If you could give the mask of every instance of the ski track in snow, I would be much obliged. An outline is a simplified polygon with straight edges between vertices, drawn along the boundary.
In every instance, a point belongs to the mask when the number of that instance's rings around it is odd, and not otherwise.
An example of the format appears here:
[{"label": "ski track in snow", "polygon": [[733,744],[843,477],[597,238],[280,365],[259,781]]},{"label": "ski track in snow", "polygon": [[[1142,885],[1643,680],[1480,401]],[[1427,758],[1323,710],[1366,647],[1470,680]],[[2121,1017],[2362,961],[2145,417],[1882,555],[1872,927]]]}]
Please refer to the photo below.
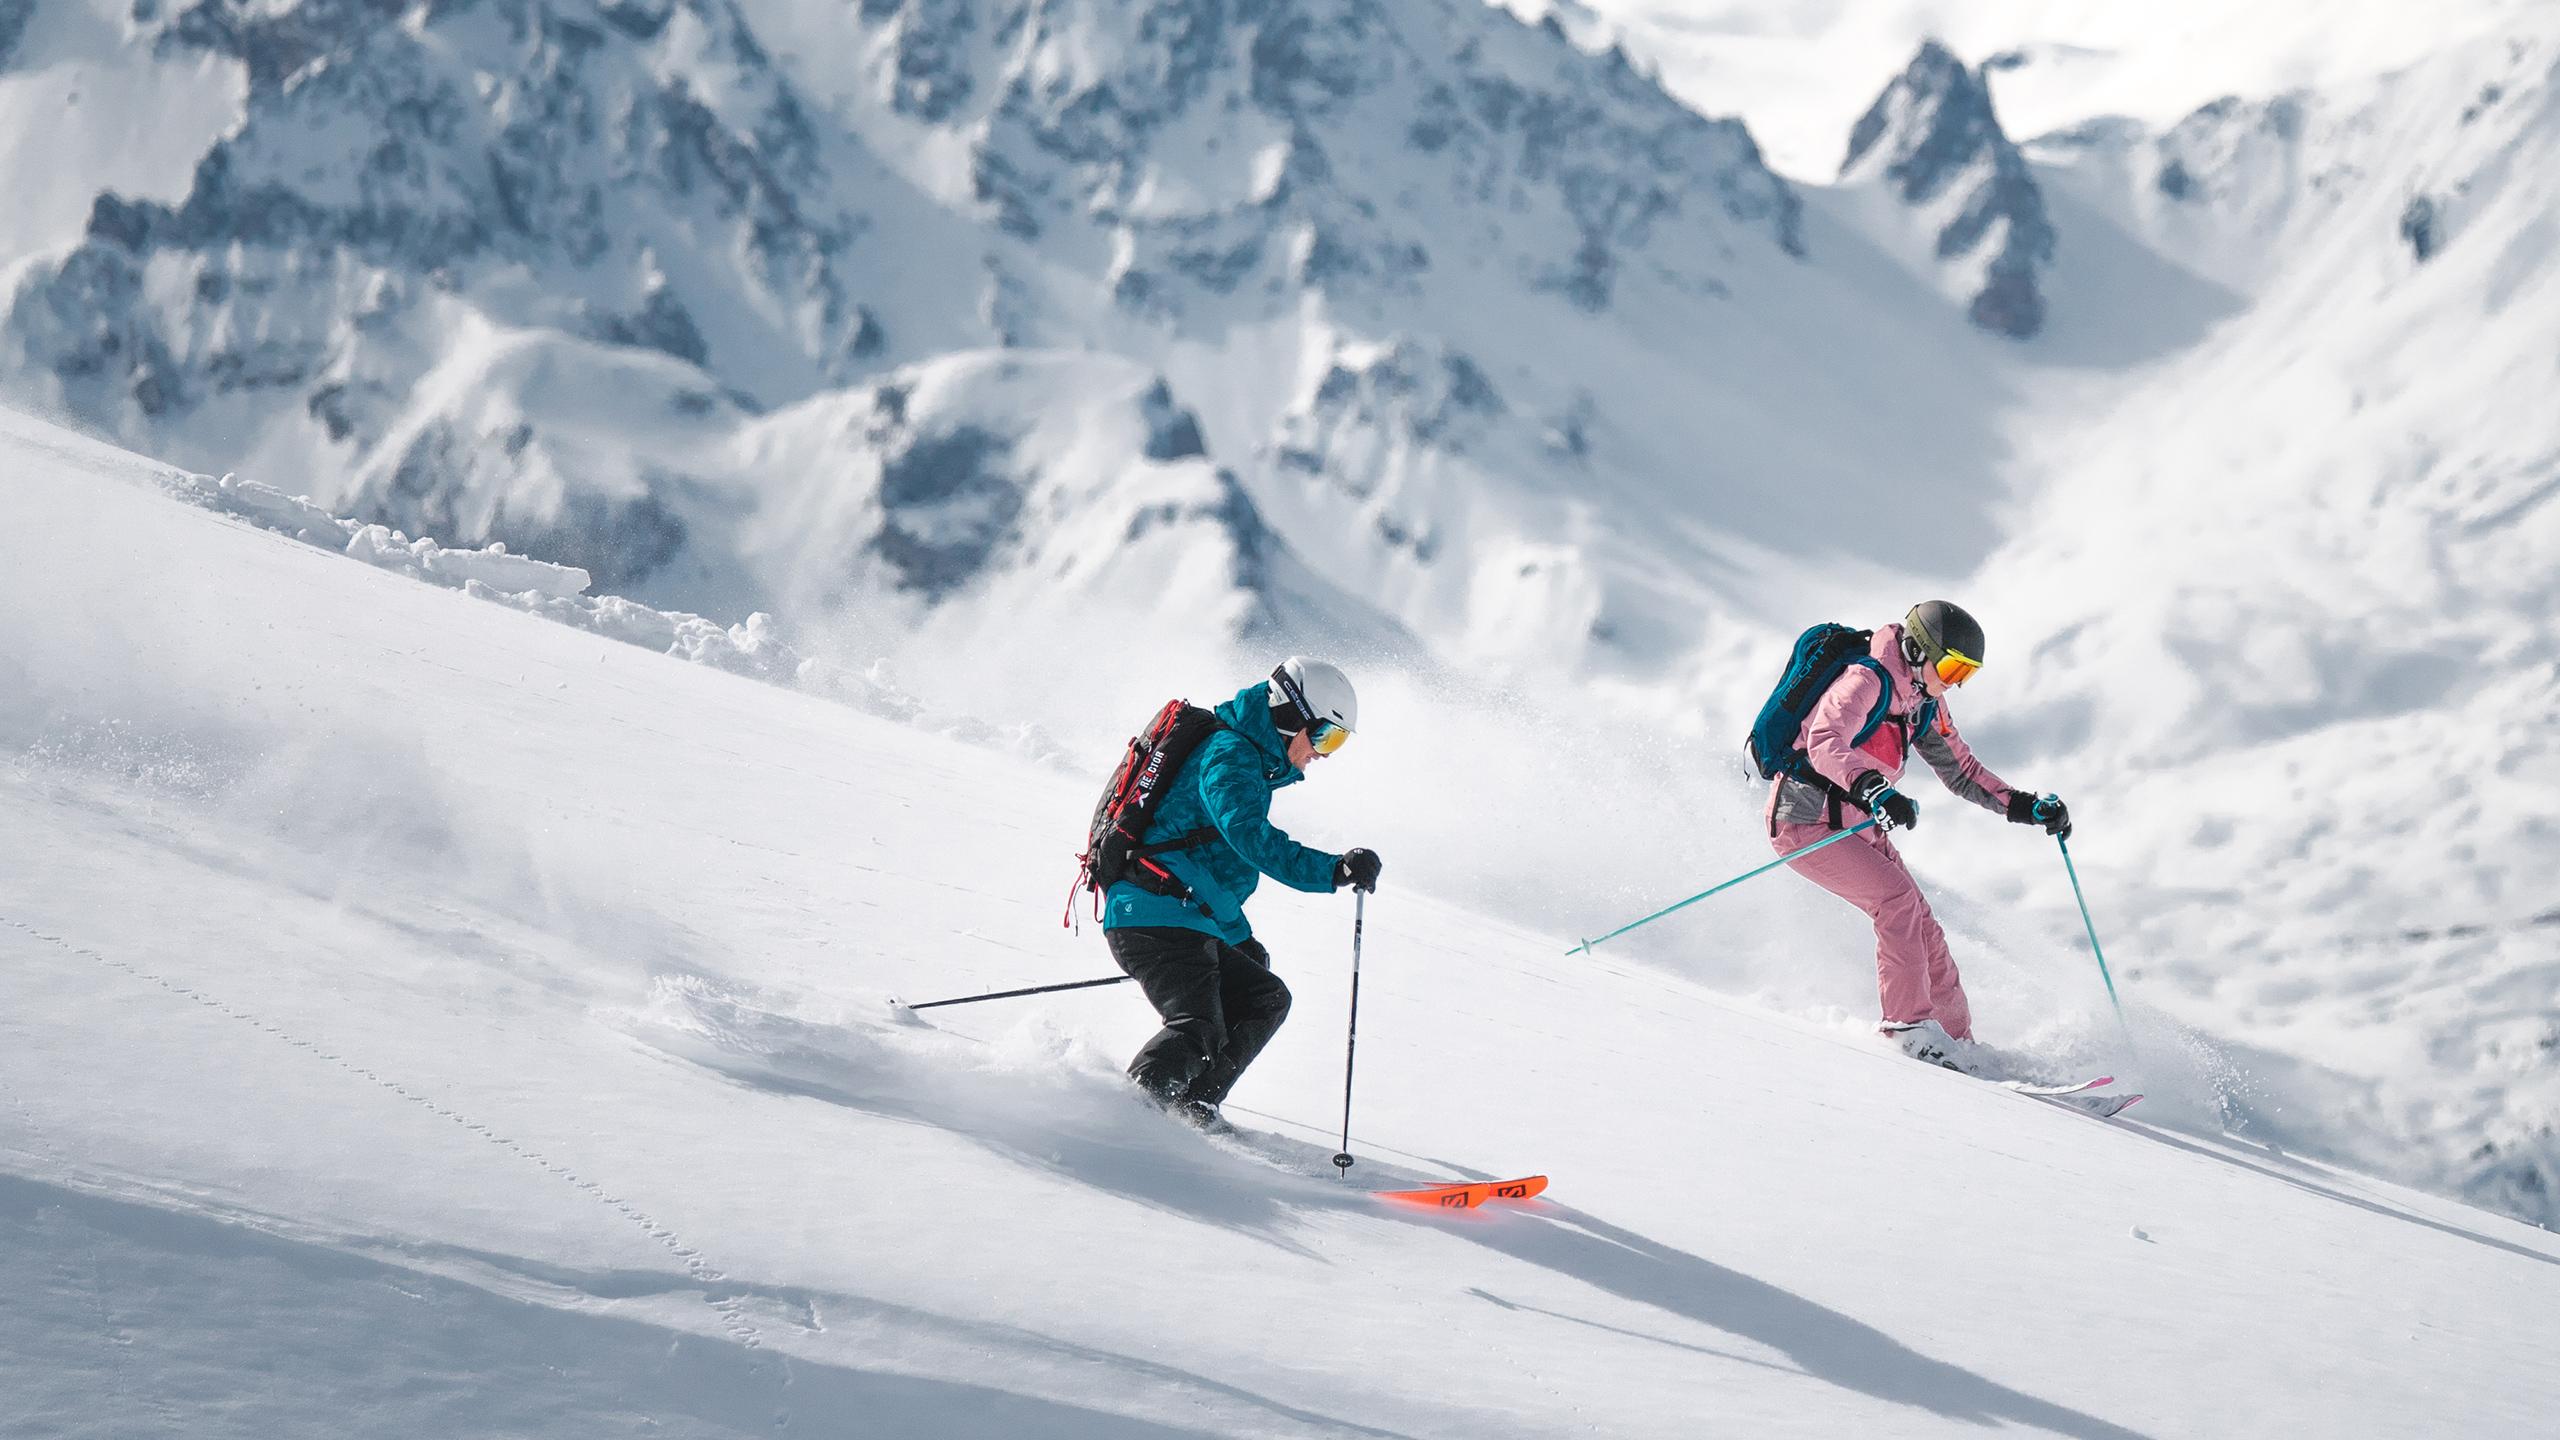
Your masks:
[{"label": "ski track in snow", "polygon": [[[316,1058],[423,1109],[579,1191],[665,1249],[703,1289],[703,1301],[712,1309],[723,1332],[743,1347],[752,1350],[764,1347],[763,1333],[747,1315],[740,1293],[723,1293],[729,1277],[675,1231],[624,1198],[608,1192],[601,1183],[402,1082],[296,1034],[199,987],[186,984],[2,914],[1,922],[33,939],[148,984],[173,997],[187,1000]],[[11,1098],[40,1146],[60,1160],[59,1156],[13,1094]]]}]

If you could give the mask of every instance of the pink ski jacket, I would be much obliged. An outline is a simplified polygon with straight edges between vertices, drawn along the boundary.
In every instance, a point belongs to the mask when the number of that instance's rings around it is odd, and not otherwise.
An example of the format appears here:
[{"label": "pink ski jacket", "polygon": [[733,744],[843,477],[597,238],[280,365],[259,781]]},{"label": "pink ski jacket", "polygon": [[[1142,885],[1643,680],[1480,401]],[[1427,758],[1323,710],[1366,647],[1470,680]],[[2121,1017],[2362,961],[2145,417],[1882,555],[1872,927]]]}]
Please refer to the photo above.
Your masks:
[{"label": "pink ski jacket", "polygon": [[[1850,664],[1814,704],[1797,739],[1815,771],[1845,792],[1865,772],[1876,771],[1897,784],[1914,749],[1957,796],[2004,816],[2013,788],[1989,771],[1960,736],[1943,697],[1932,705],[1901,652],[1902,625],[1896,623],[1877,628],[1869,652],[1890,678],[1891,703],[1884,719],[1860,745],[1854,741],[1874,711],[1881,681],[1866,665]],[[1856,809],[1813,786],[1781,774],[1773,783],[1767,819],[1773,834],[1780,823],[1841,826],[1840,811]]]}]

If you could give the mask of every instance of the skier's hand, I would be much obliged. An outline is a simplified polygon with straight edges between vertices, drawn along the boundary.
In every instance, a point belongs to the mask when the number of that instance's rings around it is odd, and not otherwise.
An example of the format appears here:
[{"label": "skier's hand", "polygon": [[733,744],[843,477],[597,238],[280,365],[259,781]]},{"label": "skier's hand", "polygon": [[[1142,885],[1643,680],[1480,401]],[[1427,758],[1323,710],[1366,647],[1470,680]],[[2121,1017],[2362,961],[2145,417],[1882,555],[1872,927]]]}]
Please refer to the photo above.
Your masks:
[{"label": "skier's hand", "polygon": [[1249,938],[1234,947],[1257,965],[1267,971],[1271,969],[1271,958],[1266,947],[1257,939]]},{"label": "skier's hand", "polygon": [[1850,796],[1872,816],[1879,832],[1916,828],[1917,818],[1916,803],[1893,788],[1880,772],[1870,771],[1863,773],[1852,787]]},{"label": "skier's hand", "polygon": [[2073,827],[2067,807],[2056,795],[2037,796],[2029,792],[2017,791],[2012,794],[2007,807],[2007,818],[2014,823],[2041,825],[2049,835],[2062,840],[2070,838]]},{"label": "skier's hand", "polygon": [[1335,867],[1334,882],[1337,889],[1347,886],[1370,892],[1375,891],[1383,862],[1374,850],[1355,848],[1340,857]]}]

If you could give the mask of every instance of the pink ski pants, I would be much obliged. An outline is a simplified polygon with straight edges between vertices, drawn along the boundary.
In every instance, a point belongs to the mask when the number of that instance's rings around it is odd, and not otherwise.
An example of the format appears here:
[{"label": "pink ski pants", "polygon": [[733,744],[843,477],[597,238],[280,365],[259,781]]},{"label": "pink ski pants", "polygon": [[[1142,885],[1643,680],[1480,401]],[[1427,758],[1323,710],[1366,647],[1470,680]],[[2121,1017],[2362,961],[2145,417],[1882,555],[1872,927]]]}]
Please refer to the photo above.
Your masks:
[{"label": "pink ski pants", "polygon": [[[1789,862],[1789,867],[1868,914],[1876,931],[1879,994],[1884,1022],[1899,1023],[1936,1019],[1955,1039],[1972,1039],[1969,1005],[1942,930],[1913,878],[1885,834],[1871,830]],[[1781,823],[1772,839],[1781,855],[1821,840],[1832,833],[1826,826]]]}]

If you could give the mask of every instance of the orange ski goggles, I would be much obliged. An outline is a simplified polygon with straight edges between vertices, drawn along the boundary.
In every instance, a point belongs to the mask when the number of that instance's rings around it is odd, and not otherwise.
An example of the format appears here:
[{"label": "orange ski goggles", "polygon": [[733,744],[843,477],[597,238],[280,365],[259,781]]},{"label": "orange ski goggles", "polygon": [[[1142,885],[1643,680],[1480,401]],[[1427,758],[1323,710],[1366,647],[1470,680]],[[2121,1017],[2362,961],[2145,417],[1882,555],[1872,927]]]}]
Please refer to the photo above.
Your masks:
[{"label": "orange ski goggles", "polygon": [[1351,731],[1330,721],[1317,721],[1307,732],[1310,745],[1317,756],[1329,756],[1341,749],[1351,736]]},{"label": "orange ski goggles", "polygon": [[1951,649],[1942,653],[1934,667],[1939,678],[1950,687],[1961,686],[1980,670],[1981,662]]}]

